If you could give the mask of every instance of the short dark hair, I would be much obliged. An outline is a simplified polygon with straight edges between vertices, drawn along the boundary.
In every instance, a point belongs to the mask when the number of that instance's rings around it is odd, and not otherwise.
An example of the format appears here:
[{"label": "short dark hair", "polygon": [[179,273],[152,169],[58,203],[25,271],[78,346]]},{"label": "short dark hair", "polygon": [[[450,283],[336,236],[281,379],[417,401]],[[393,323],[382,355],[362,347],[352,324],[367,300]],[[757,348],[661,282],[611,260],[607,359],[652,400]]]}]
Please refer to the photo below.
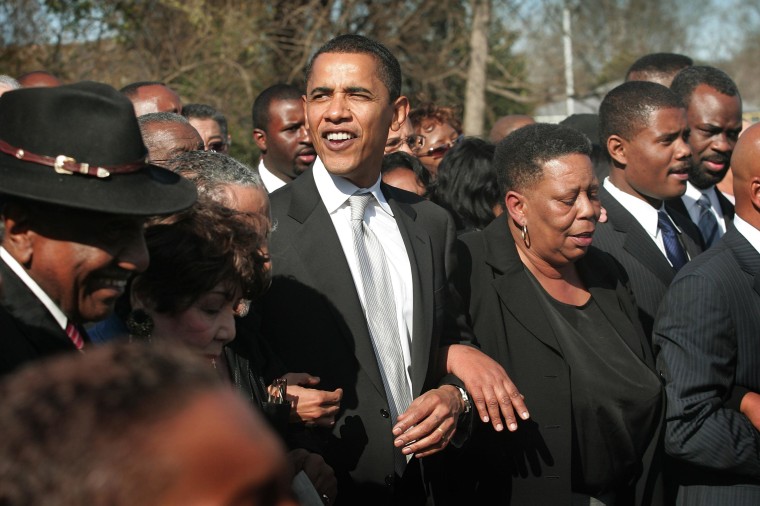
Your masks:
[{"label": "short dark hair", "polygon": [[211,105],[196,103],[183,105],[181,115],[188,119],[192,118],[203,119],[213,119],[219,126],[224,142],[227,142],[228,128],[228,124],[225,116],[219,111]]},{"label": "short dark hair", "polygon": [[478,229],[485,228],[494,218],[493,208],[499,202],[501,194],[493,164],[495,145],[479,138],[469,137],[463,139],[451,148],[443,157],[438,167],[437,178],[431,190],[431,200],[449,211],[453,217],[458,231],[471,227]]},{"label": "short dark hair", "polygon": [[430,119],[442,124],[448,124],[460,134],[462,131],[462,124],[458,117],[457,110],[452,107],[437,105],[433,103],[423,103],[410,111],[407,119],[415,129],[421,126],[423,120]]},{"label": "short dark hair", "polygon": [[161,112],[157,112],[145,114],[137,117],[139,127],[142,133],[146,126],[153,124],[166,123],[180,123],[189,125],[187,118],[182,115],[172,112],[165,111]]},{"label": "short dark hair", "polygon": [[248,213],[237,212],[207,198],[200,198],[195,206],[186,211],[152,221],[146,228],[145,237],[151,260],[148,269],[137,277],[132,287],[158,313],[175,314],[185,310],[201,296],[221,283],[229,291],[230,300],[239,288],[244,298],[254,299],[263,293],[268,285],[268,275],[264,265],[267,259],[261,251],[264,235],[268,229],[267,218]]},{"label": "short dark hair", "polygon": [[522,191],[533,186],[543,178],[544,165],[550,161],[571,154],[581,154],[591,157],[592,147],[590,140],[583,134],[574,129],[556,124],[537,123],[525,126],[513,132],[497,144],[494,155],[493,163],[497,176],[502,199],[509,190]]},{"label": "short dark hair", "polygon": [[167,168],[181,175],[195,184],[198,190],[199,196],[206,196],[229,207],[233,207],[232,203],[227,200],[229,196],[225,188],[230,185],[257,188],[267,192],[260,175],[254,170],[230,156],[225,154],[209,151],[192,151],[181,154],[167,162]]},{"label": "short dark hair", "polygon": [[652,53],[641,57],[632,64],[626,72],[625,81],[632,81],[632,74],[640,74],[643,76],[661,76],[672,75],[683,69],[693,65],[693,60],[689,57],[684,55],[673,53]]},{"label": "short dark hair", "polygon": [[403,167],[413,171],[415,175],[422,185],[427,189],[430,184],[430,173],[419,160],[417,157],[402,151],[387,154],[383,158],[381,169],[381,173],[389,172],[398,167]]},{"label": "short dark hair", "polygon": [[327,53],[360,54],[367,54],[372,56],[376,61],[378,69],[378,76],[387,88],[391,103],[401,95],[402,75],[400,64],[394,55],[382,44],[372,39],[357,34],[343,34],[332,39],[319,48],[310,59],[306,68],[306,81],[311,76],[313,65],[318,56]]},{"label": "short dark hair", "polygon": [[286,100],[296,100],[300,101],[303,94],[299,88],[290,84],[279,83],[265,89],[257,96],[252,107],[252,120],[254,129],[260,129],[266,132],[268,130],[268,126],[270,119],[270,111],[271,103],[275,101]]},{"label": "short dark hair", "polygon": [[709,66],[694,66],[683,70],[677,74],[671,85],[671,90],[680,97],[684,104],[688,106],[694,91],[698,86],[704,84],[727,96],[740,96],[738,87],[728,74],[717,68]]},{"label": "short dark hair", "polygon": [[160,85],[161,86],[168,87],[165,83],[158,81],[139,81],[128,84],[119,90],[119,91],[131,99],[135,96],[140,88],[146,86]]},{"label": "short dark hair", "polygon": [[191,350],[177,346],[123,342],[94,347],[85,354],[65,354],[50,360],[37,362],[7,378],[0,385],[0,425],[4,433],[0,441],[0,504],[11,506],[38,504],[107,504],[117,506],[154,503],[175,477],[170,458],[145,463],[145,434],[168,416],[178,413],[200,395],[224,388],[215,371]]},{"label": "short dark hair", "polygon": [[631,81],[619,85],[608,93],[603,100],[599,108],[600,134],[600,143],[606,149],[607,139],[612,135],[617,135],[629,141],[639,130],[648,126],[651,114],[657,110],[671,108],[684,108],[684,104],[678,96],[665,86],[653,82],[643,81]]}]

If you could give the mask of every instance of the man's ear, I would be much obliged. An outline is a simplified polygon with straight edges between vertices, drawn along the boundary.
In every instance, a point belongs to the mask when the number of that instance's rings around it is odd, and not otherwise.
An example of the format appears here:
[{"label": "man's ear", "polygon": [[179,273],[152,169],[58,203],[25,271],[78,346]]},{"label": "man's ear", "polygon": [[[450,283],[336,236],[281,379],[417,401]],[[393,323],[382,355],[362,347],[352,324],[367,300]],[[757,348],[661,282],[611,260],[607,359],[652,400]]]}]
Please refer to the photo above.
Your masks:
[{"label": "man's ear", "polygon": [[31,218],[26,208],[11,202],[4,206],[2,218],[5,228],[2,243],[3,246],[21,265],[28,266],[32,259],[35,233],[31,227]]},{"label": "man's ear", "polygon": [[628,142],[623,138],[618,135],[614,134],[609,136],[606,142],[607,150],[613,161],[619,166],[627,166],[627,148]]},{"label": "man's ear", "polygon": [[760,212],[760,177],[752,177],[750,181],[750,193],[751,200],[756,211]]},{"label": "man's ear", "polygon": [[266,138],[266,132],[261,129],[253,129],[252,138],[255,143],[261,152],[265,153],[267,149]]},{"label": "man's ear", "polygon": [[394,111],[394,116],[390,127],[392,131],[397,132],[408,118],[407,117],[410,109],[410,105],[407,97],[403,96],[399,96],[393,103]]}]

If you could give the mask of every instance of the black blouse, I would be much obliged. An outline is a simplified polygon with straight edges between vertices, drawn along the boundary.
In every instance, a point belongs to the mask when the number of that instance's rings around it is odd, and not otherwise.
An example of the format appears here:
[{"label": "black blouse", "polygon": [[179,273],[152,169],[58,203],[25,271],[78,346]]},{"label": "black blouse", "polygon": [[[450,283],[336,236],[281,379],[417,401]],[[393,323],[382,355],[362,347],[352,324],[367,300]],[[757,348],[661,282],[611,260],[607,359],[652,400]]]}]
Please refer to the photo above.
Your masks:
[{"label": "black blouse", "polygon": [[[534,279],[547,302],[548,310],[552,313],[562,354],[570,369],[572,416],[573,422],[572,463],[573,491],[594,496],[627,495],[639,474],[641,458],[656,428],[661,415],[662,391],[660,382],[656,375],[625,343],[592,297],[585,305],[579,307],[565,304],[551,297]],[[620,319],[627,318],[621,310]]]}]

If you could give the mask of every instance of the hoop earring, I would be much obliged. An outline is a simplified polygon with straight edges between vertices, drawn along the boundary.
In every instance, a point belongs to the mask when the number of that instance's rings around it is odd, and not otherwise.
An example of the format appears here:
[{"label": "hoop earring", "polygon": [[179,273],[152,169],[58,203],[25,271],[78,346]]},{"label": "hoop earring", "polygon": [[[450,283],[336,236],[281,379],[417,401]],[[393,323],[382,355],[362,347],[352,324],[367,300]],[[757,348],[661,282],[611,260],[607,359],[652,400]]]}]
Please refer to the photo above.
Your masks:
[{"label": "hoop earring", "polygon": [[521,229],[521,236],[524,243],[527,248],[530,248],[531,241],[530,240],[530,236],[529,236],[527,224],[524,224]]},{"label": "hoop earring", "polygon": [[126,321],[126,326],[129,332],[129,338],[132,342],[133,337],[143,341],[151,342],[152,333],[155,327],[154,322],[149,314],[142,309],[134,309],[129,314]]}]

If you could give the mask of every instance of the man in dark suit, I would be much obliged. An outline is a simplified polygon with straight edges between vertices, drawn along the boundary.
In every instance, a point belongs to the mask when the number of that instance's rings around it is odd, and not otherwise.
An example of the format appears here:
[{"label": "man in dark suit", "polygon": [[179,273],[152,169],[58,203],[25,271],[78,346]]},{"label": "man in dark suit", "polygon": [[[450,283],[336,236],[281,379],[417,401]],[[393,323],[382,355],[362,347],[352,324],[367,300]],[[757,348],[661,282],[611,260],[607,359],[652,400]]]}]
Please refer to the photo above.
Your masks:
[{"label": "man in dark suit", "polygon": [[[406,97],[400,95],[401,77],[399,62],[384,46],[360,36],[344,35],[331,40],[316,53],[308,66],[305,110],[310,134],[319,158],[310,170],[270,197],[275,228],[270,245],[274,281],[261,306],[262,328],[289,367],[319,375],[322,389],[344,388],[341,411],[332,430],[320,432],[315,447],[335,470],[339,483],[338,504],[424,504],[429,491],[423,489],[419,459],[444,448],[454,435],[460,415],[469,409],[468,394],[441,377],[446,370],[460,376],[485,420],[500,426],[499,405],[511,430],[517,429],[511,403],[525,419],[528,415],[522,400],[501,367],[473,347],[454,344],[471,339],[450,281],[455,264],[453,255],[454,229],[450,216],[440,208],[416,195],[381,184],[380,171],[388,131],[400,129],[409,107]],[[364,274],[371,267],[373,276]]]},{"label": "man in dark suit", "polygon": [[734,217],[734,205],[715,187],[725,176],[730,167],[731,155],[742,127],[742,101],[737,87],[730,77],[722,71],[713,67],[695,66],[684,70],[676,76],[671,88],[682,100],[687,108],[687,121],[690,131],[688,140],[692,153],[692,164],[686,191],[680,198],[669,201],[667,205],[691,219],[700,229],[706,249],[715,243],[726,232],[726,226]]},{"label": "man in dark suit", "polygon": [[674,280],[664,300],[655,325],[654,341],[658,367],[665,380],[668,403],[666,419],[665,451],[680,462],[677,504],[713,504],[760,505],[760,343],[760,233],[760,168],[757,163],[760,152],[760,125],[748,129],[737,144],[732,160],[736,201],[736,214],[733,224],[718,243],[681,271]]},{"label": "man in dark suit", "polygon": [[86,82],[60,87],[15,90],[0,97],[0,185],[4,234],[0,251],[0,273],[3,283],[0,307],[0,373],[9,372],[25,362],[56,353],[86,349],[88,339],[80,325],[106,318],[124,289],[130,276],[146,268],[149,261],[143,235],[143,223],[146,216],[174,212],[191,206],[197,197],[193,185],[176,174],[145,164],[146,153],[132,106],[128,99],[107,85]]},{"label": "man in dark suit", "polygon": [[664,86],[652,82],[633,81],[625,83],[609,92],[600,106],[600,123],[601,139],[611,157],[612,169],[600,192],[600,201],[607,211],[608,222],[599,224],[594,239],[594,245],[615,257],[627,271],[639,310],[639,315],[647,336],[651,336],[653,322],[658,306],[677,270],[690,259],[701,252],[701,240],[698,230],[686,217],[674,212],[666,212],[662,201],[683,195],[692,155],[686,139],[688,130],[685,111],[678,97]]}]

